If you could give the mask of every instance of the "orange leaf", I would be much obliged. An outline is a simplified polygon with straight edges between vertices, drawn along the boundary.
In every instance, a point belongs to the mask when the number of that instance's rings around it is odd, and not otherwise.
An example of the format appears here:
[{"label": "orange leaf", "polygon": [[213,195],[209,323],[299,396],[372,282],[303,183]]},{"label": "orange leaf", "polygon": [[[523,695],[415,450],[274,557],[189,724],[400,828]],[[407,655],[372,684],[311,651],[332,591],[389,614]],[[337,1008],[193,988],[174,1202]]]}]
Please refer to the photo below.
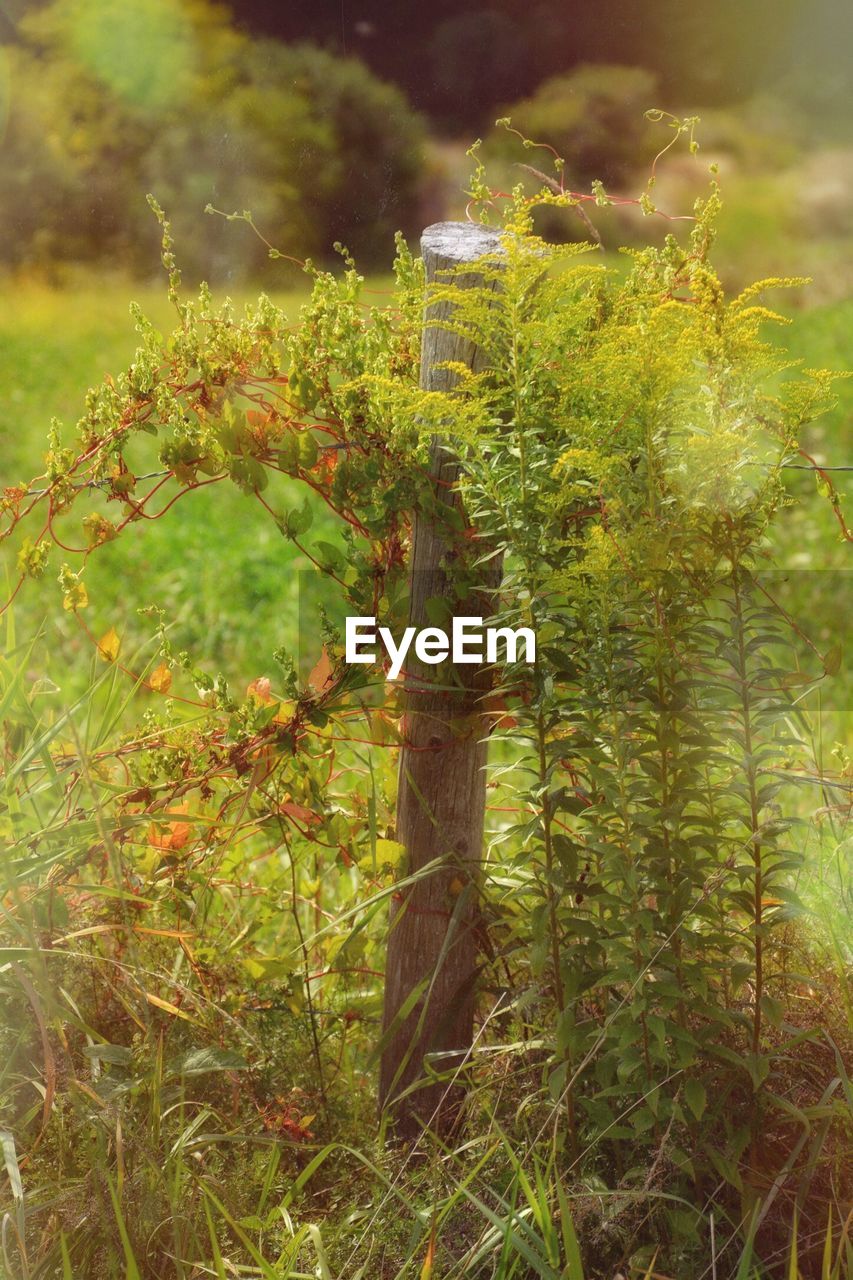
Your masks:
[{"label": "orange leaf", "polygon": [[324,645],[319,661],[308,677],[308,684],[319,692],[323,692],[331,682],[332,670],[332,664]]},{"label": "orange leaf", "polygon": [[269,678],[265,677],[258,677],[247,686],[246,695],[261,705],[271,705],[274,700],[271,694],[271,683]]},{"label": "orange leaf", "polygon": [[148,831],[148,843],[153,847],[171,851],[178,851],[186,845],[190,834],[190,824],[179,821],[174,821],[166,824],[166,830],[162,830],[156,823],[152,823]]},{"label": "orange leaf", "polygon": [[420,1280],[431,1280],[436,1250],[436,1226],[435,1215],[433,1217],[427,1249],[420,1274]]},{"label": "orange leaf", "polygon": [[111,627],[101,638],[97,643],[97,646],[100,657],[106,662],[115,662],[119,654],[121,643],[119,636],[114,627]]},{"label": "orange leaf", "polygon": [[319,816],[313,811],[303,806],[291,801],[285,801],[280,806],[280,812],[283,814],[308,825],[316,825],[320,820]]},{"label": "orange leaf", "polygon": [[312,469],[316,472],[321,472],[332,473],[337,466],[339,459],[339,449],[330,447],[321,449],[317,461]]},{"label": "orange leaf", "polygon": [[154,691],[163,694],[167,693],[171,687],[172,679],[172,672],[166,664],[161,662],[153,671],[149,677],[148,682],[149,687]]},{"label": "orange leaf", "polygon": [[169,847],[173,850],[178,850],[183,848],[186,844],[189,838],[190,832],[190,825],[186,823],[172,823],[169,841]]},{"label": "orange leaf", "polygon": [[516,727],[518,723],[517,719],[510,714],[506,700],[501,695],[492,695],[485,701],[485,709],[487,714],[493,718],[492,727],[498,729],[508,729]]}]

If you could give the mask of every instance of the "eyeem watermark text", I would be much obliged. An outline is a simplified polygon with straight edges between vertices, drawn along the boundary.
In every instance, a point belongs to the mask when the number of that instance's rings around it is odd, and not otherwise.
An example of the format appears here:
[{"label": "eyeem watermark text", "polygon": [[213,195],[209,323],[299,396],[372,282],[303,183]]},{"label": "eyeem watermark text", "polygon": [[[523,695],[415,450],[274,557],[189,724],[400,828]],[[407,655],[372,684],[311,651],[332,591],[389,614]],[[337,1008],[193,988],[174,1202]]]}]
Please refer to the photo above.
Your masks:
[{"label": "eyeem watermark text", "polygon": [[535,634],[530,628],[484,627],[484,618],[474,616],[461,616],[453,618],[451,635],[439,627],[407,627],[398,645],[390,630],[383,626],[377,627],[375,616],[350,616],[345,621],[345,662],[356,664],[371,664],[377,661],[377,640],[382,644],[391,661],[388,676],[393,680],[399,676],[408,653],[413,645],[416,658],[424,664],[436,665],[449,659],[455,664],[497,663],[499,646],[505,651],[507,663],[519,661],[519,647],[523,644],[525,662],[532,664],[536,656]]}]

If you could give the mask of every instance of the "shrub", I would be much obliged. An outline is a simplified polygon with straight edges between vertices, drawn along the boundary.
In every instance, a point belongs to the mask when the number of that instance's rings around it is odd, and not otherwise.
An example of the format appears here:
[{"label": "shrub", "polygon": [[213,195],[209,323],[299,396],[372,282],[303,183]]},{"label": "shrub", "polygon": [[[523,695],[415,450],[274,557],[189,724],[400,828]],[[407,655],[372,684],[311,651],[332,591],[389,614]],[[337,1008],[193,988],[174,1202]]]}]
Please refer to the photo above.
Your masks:
[{"label": "shrub", "polygon": [[[254,109],[244,100],[241,108],[257,115],[253,126],[264,132],[270,94],[287,91],[304,104],[313,128],[327,132],[323,153],[295,145],[293,159],[279,167],[280,180],[290,180],[302,194],[304,219],[315,226],[314,234],[326,254],[334,241],[342,242],[368,263],[387,262],[387,247],[397,229],[416,231],[424,133],[421,121],[411,112],[400,89],[380,81],[355,59],[339,59],[311,46],[291,47],[263,40],[245,48],[239,62],[239,77],[248,98],[257,102]],[[275,123],[276,137],[271,140],[273,154],[280,144],[282,125]],[[305,254],[305,240],[299,252]]]},{"label": "shrub", "polygon": [[[10,265],[57,260],[97,260],[138,270],[147,268],[156,243],[143,196],[153,188],[169,208],[186,243],[185,265],[197,275],[228,279],[257,270],[265,257],[260,241],[223,224],[197,236],[198,215],[209,202],[227,212],[250,208],[283,250],[328,256],[335,240],[348,240],[367,259],[379,252],[397,225],[411,227],[419,197],[421,126],[398,91],[383,84],[355,60],[337,60],[317,49],[287,47],[236,35],[220,12],[199,2],[163,9],[162,0],[151,0],[138,11],[103,0],[91,9],[72,0],[59,0],[22,23],[23,45],[9,50],[11,102],[3,149],[0,213],[16,233],[5,238],[2,253]],[[125,77],[126,45],[135,41],[137,73]],[[163,59],[171,74],[161,75]]]},{"label": "shrub", "polygon": [[[511,117],[514,125],[529,139],[552,146],[566,161],[566,172],[571,185],[587,187],[594,178],[602,179],[609,188],[618,186],[646,167],[659,145],[659,135],[644,117],[645,110],[654,104],[656,85],[654,74],[642,68],[603,64],[582,66],[568,74],[547,79],[531,97],[510,105],[500,114]],[[502,158],[518,158],[518,143],[499,131],[489,139],[489,149]]]}]

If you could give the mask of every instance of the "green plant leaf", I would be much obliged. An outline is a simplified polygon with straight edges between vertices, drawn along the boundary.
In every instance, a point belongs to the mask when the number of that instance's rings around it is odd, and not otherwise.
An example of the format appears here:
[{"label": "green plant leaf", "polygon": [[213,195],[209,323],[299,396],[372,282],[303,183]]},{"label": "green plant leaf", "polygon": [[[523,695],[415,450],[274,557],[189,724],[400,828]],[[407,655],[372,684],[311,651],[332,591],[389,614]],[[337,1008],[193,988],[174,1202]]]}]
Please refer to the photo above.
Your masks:
[{"label": "green plant leaf", "polygon": [[685,1084],[685,1101],[697,1120],[701,1120],[707,1105],[707,1096],[704,1084],[695,1077],[689,1077]]}]

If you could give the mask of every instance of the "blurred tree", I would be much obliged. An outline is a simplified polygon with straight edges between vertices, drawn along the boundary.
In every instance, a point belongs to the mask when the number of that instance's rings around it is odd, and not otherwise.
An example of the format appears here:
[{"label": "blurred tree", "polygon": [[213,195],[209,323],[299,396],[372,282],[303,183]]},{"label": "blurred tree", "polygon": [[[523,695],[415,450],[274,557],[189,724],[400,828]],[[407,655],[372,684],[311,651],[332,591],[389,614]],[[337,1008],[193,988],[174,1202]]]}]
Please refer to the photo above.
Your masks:
[{"label": "blurred tree", "polygon": [[531,45],[527,26],[491,9],[477,9],[451,17],[437,26],[428,43],[428,60],[433,112],[449,123],[464,118],[476,121],[493,102],[514,96],[529,82]]},{"label": "blurred tree", "polygon": [[418,208],[424,137],[423,126],[398,88],[381,82],[356,59],[340,59],[312,46],[287,46],[275,41],[255,41],[243,47],[239,60],[240,80],[246,94],[256,94],[255,130],[261,135],[271,95],[289,93],[303,103],[316,137],[324,136],[324,147],[297,146],[283,174],[303,191],[306,210],[311,220],[322,231],[323,247],[340,240],[366,263],[385,262],[395,230],[419,231]]},{"label": "blurred tree", "polygon": [[56,259],[91,259],[104,253],[121,257],[128,249],[133,234],[125,221],[126,203],[122,177],[137,168],[149,135],[144,116],[104,94],[99,85],[64,59],[48,59],[28,49],[11,49],[9,58],[10,108],[2,149],[0,176],[0,215],[7,230],[0,252],[5,261],[14,265],[32,262],[46,263]]},{"label": "blurred tree", "polygon": [[[597,177],[615,187],[648,163],[661,145],[661,134],[644,119],[644,110],[656,104],[657,87],[654,75],[642,68],[607,65],[582,66],[566,75],[546,80],[531,97],[507,107],[503,114],[511,117],[512,125],[533,141],[550,145],[565,159],[569,184],[586,186]],[[491,152],[515,160],[530,158],[519,152],[518,140],[499,128],[488,139]]]},{"label": "blurred tree", "polygon": [[115,0],[58,0],[30,14],[19,29],[20,41],[8,49],[8,116],[1,149],[0,212],[9,231],[0,254],[10,264],[96,258],[143,270],[157,263],[158,229],[147,208],[145,193],[153,190],[172,216],[181,264],[193,274],[226,279],[258,269],[267,249],[246,227],[201,218],[208,202],[228,212],[249,209],[275,247],[301,256],[330,254],[333,240],[345,240],[368,262],[384,255],[396,227],[415,228],[423,130],[398,89],[380,83],[363,65],[309,48],[287,48],[275,42],[250,40],[230,27],[227,12],[199,0],[145,0],[132,10]]},{"label": "blurred tree", "polygon": [[[500,102],[532,93],[540,81],[591,61],[645,67],[657,76],[670,102],[721,104],[747,98],[772,81],[783,66],[802,61],[812,82],[821,78],[827,57],[838,71],[846,68],[846,45],[832,34],[845,23],[842,0],[717,0],[711,5],[690,5],[681,0],[659,0],[640,6],[636,0],[596,0],[595,4],[554,0],[436,0],[426,7],[420,0],[316,0],[310,5],[282,5],[276,0],[240,0],[239,19],[246,27],[293,40],[309,38],[336,52],[355,52],[380,74],[402,84],[412,101],[444,126],[467,133],[484,126]],[[448,96],[447,81],[428,52],[439,46],[450,53],[459,72],[457,96]],[[471,44],[471,31],[481,32],[483,42]],[[826,38],[814,38],[814,25],[821,25]],[[503,37],[511,28],[515,32],[512,44]],[[495,67],[495,54],[506,60]]]}]

